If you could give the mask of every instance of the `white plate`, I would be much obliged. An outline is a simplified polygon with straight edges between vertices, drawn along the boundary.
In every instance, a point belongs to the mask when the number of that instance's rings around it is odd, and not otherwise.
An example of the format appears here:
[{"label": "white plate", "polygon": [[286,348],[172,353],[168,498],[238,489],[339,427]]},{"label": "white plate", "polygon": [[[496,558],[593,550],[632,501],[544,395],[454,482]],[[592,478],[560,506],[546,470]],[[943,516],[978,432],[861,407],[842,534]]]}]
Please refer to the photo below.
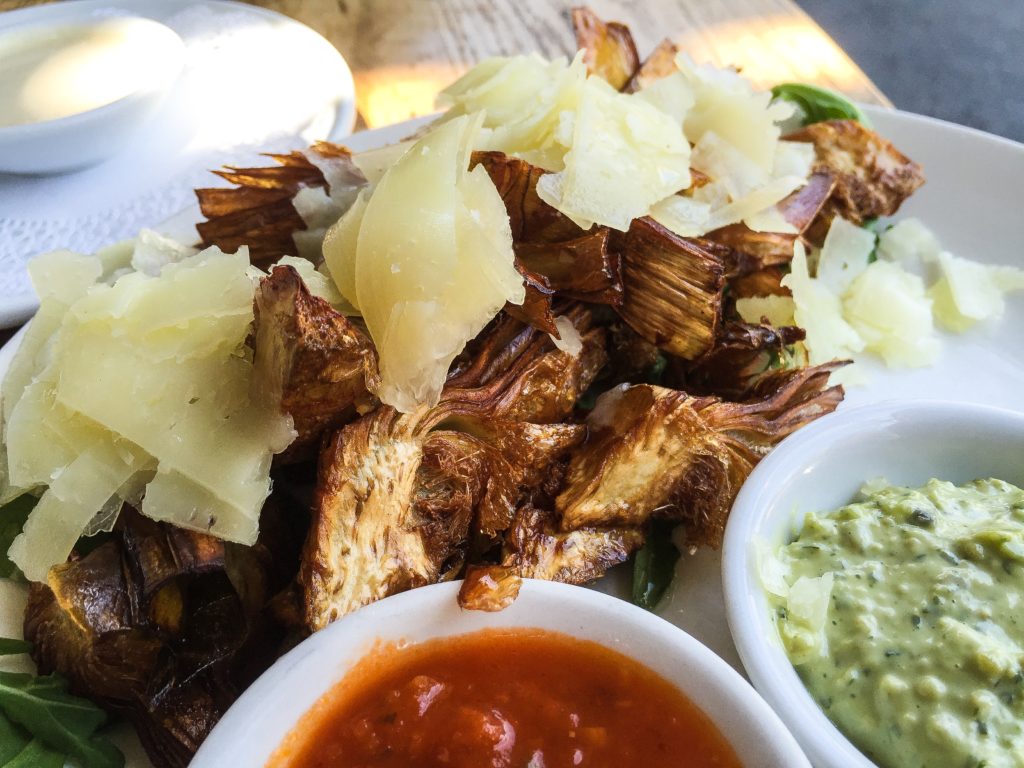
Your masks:
[{"label": "white plate", "polygon": [[263,164],[262,151],[289,151],[321,139],[338,139],[350,134],[355,119],[354,86],[349,68],[337,50],[313,30],[273,11],[230,0],[187,2],[182,0],[82,0],[72,3],[56,3],[0,14],[0,30],[41,22],[82,21],[115,16],[139,16],[154,19],[173,29],[186,44],[184,69],[156,111],[134,132],[120,153],[97,166],[58,176],[21,176],[0,174],[0,328],[24,322],[38,306],[24,269],[29,257],[61,247],[88,253],[160,222],[194,202],[194,187],[223,185],[207,171],[223,164]]},{"label": "white plate", "polygon": [[[877,130],[924,167],[929,181],[900,212],[900,217],[917,216],[939,235],[944,245],[955,253],[981,262],[1023,266],[1024,217],[1020,216],[1020,179],[1024,178],[1024,145],[944,122],[903,112],[869,109]],[[1018,332],[1024,325],[1024,295],[1011,296],[1005,317],[960,336],[944,336],[943,355],[934,367],[911,371],[889,371],[867,363],[871,379],[866,387],[850,390],[841,408],[896,398],[941,399],[982,403],[1024,410],[1024,336]],[[726,622],[719,552],[703,551],[681,558],[673,588],[658,613],[705,644],[738,669],[742,668]],[[415,131],[421,120],[357,134],[347,142],[355,150],[364,150],[400,140]],[[596,586],[602,591],[628,598],[629,579],[628,566],[614,570]],[[0,629],[20,623],[19,606],[4,601],[0,606]],[[16,339],[0,352],[0,377],[5,370]],[[196,215],[195,210],[183,212],[178,225]],[[129,768],[145,764],[129,762]]]}]

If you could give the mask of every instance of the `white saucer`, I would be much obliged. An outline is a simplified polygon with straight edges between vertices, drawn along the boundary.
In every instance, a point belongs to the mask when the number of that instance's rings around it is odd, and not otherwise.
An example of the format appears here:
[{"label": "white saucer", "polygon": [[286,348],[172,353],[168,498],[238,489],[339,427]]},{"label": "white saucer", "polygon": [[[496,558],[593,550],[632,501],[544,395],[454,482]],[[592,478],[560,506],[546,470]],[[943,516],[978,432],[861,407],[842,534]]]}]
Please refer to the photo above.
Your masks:
[{"label": "white saucer", "polygon": [[37,253],[63,248],[90,253],[109,243],[135,235],[141,227],[152,227],[195,202],[193,188],[223,184],[208,171],[226,164],[266,165],[259,152],[286,152],[322,139],[339,140],[350,133],[355,121],[354,87],[350,70],[337,50],[313,30],[273,11],[229,0],[211,0],[199,3],[180,0],[80,0],[74,3],[58,3],[0,14],[0,30],[24,24],[138,15],[159,21],[174,30],[187,46],[184,71],[160,107],[116,157],[91,168],[61,176],[25,177],[0,174],[0,328],[24,322],[38,306],[24,266]]}]

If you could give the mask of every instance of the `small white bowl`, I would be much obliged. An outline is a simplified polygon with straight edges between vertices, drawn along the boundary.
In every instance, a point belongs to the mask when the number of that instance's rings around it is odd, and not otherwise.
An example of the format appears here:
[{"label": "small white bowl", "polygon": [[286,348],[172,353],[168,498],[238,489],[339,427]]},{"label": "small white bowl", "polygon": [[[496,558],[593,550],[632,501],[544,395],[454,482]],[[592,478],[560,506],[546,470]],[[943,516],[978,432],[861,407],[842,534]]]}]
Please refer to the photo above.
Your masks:
[{"label": "small white bowl", "polygon": [[261,766],[311,706],[349,671],[378,641],[421,641],[464,634],[487,628],[541,628],[596,642],[634,658],[674,684],[713,720],[735,750],[744,768],[810,768],[805,756],[777,717],[745,680],[717,656],[686,633],[650,613],[628,603],[591,590],[551,582],[527,580],[513,606],[495,614],[460,610],[457,604],[458,582],[421,587],[377,602],[338,621],[307,639],[279,660],[252,685],[229,710],[198,751],[189,768],[220,768],[226,765]]},{"label": "small white bowl", "polygon": [[139,17],[97,17],[94,12],[75,3],[60,3],[37,9],[32,22],[7,25],[0,20],[0,59],[4,45],[14,45],[18,36],[27,36],[31,39],[57,34],[64,28],[115,25],[121,33],[133,37],[132,53],[134,57],[124,65],[144,74],[131,91],[113,101],[97,107],[58,118],[22,124],[0,126],[0,172],[24,174],[47,174],[79,169],[101,162],[120,150],[158,105],[181,71],[185,57],[185,46],[178,34],[158,21]]},{"label": "small white bowl", "polygon": [[785,653],[775,627],[767,596],[757,573],[756,550],[758,540],[775,547],[793,539],[805,512],[834,510],[850,502],[864,482],[881,476],[893,483],[916,487],[935,477],[957,483],[990,476],[1024,486],[1024,413],[982,406],[939,402],[889,402],[836,412],[803,429],[781,443],[753,471],[736,499],[726,530],[723,552],[723,581],[728,620],[732,636],[750,680],[787,725],[817,768],[875,768],[873,764],[832,724],[807,691]]}]

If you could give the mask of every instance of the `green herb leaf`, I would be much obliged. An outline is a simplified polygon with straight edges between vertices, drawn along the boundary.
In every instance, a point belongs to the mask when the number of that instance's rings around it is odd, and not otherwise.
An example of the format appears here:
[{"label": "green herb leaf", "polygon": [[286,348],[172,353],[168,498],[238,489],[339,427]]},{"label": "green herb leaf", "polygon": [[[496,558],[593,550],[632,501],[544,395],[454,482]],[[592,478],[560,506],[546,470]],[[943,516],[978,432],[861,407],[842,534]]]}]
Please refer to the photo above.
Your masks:
[{"label": "green herb leaf", "polygon": [[63,768],[66,761],[65,755],[50,749],[40,739],[33,739],[17,754],[7,762],[2,764],[3,768]]},{"label": "green herb leaf", "polygon": [[66,680],[55,675],[37,677],[27,674],[0,672],[0,709],[14,723],[21,726],[50,748],[77,760],[83,768],[122,768],[125,760],[119,750],[107,740],[95,735],[95,731],[107,721],[106,713],[90,702],[68,693]]},{"label": "green herb leaf", "polygon": [[653,611],[664,595],[674,576],[676,563],[680,554],[672,541],[671,536],[676,524],[668,521],[659,521],[650,523],[645,542],[635,556],[633,578],[632,599],[635,604]]},{"label": "green herb leaf", "polygon": [[785,83],[775,86],[772,90],[773,99],[789,101],[797,105],[803,114],[803,124],[807,125],[832,119],[853,119],[870,128],[872,124],[859,107],[835,92],[816,86],[799,83]]},{"label": "green herb leaf", "polygon": [[37,498],[29,494],[25,494],[0,507],[0,577],[9,578],[24,579],[19,569],[9,560],[7,553],[15,537],[20,533],[29,514],[38,502]]},{"label": "green herb leaf", "polygon": [[29,743],[31,739],[22,729],[13,723],[0,712],[0,766],[7,766],[8,762],[19,754]]},{"label": "green herb leaf", "polygon": [[8,638],[0,638],[0,656],[22,654],[31,652],[32,644],[24,640]]}]

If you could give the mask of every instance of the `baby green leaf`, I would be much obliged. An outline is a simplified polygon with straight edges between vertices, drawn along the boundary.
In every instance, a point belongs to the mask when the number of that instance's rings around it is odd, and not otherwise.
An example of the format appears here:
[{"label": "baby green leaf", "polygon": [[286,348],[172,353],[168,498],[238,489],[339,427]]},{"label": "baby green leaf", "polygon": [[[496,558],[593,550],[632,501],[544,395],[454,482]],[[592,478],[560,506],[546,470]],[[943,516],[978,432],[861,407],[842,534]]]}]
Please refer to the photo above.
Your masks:
[{"label": "baby green leaf", "polygon": [[679,553],[670,536],[676,524],[669,521],[654,521],[649,527],[645,543],[635,555],[632,591],[632,599],[634,603],[648,610],[654,610],[672,581]]},{"label": "baby green leaf", "polygon": [[860,122],[867,127],[871,127],[870,121],[858,106],[833,91],[813,85],[798,83],[786,83],[775,86],[772,90],[773,99],[793,102],[803,114],[803,125],[837,119],[851,119]]},{"label": "baby green leaf", "polygon": [[28,653],[32,650],[32,644],[23,640],[8,638],[0,638],[0,656],[9,655],[14,655]]},{"label": "baby green leaf", "polygon": [[71,695],[67,690],[67,682],[55,675],[37,677],[27,674],[0,672],[0,709],[12,721],[21,726],[49,747],[75,759],[85,768],[121,768],[124,763],[123,755],[112,743],[95,735],[95,731],[107,721],[105,713],[89,701]]}]

